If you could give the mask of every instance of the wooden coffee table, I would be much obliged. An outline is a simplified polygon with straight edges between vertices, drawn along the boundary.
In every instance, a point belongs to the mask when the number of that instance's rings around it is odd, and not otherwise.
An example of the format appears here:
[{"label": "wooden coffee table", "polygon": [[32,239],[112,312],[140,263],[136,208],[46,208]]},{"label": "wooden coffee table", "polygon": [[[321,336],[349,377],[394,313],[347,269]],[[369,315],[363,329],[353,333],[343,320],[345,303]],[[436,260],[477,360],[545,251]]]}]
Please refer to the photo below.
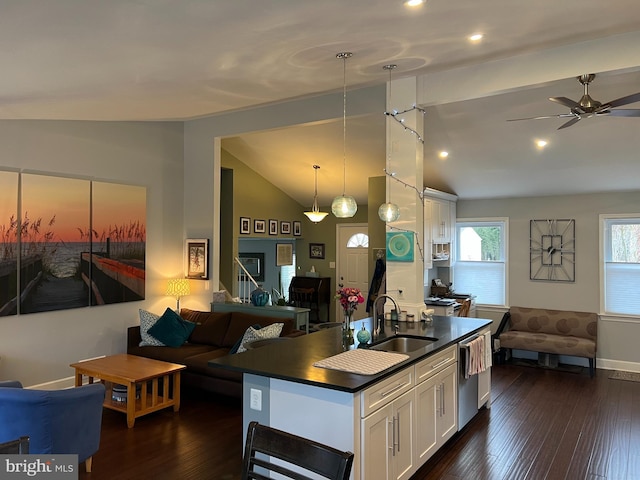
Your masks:
[{"label": "wooden coffee table", "polygon": [[[187,366],[126,354],[115,355],[71,364],[70,366],[75,369],[75,385],[80,387],[83,383],[83,377],[88,376],[88,383],[93,383],[95,378],[101,380],[107,388],[104,404],[105,408],[126,413],[128,427],[133,428],[136,418],[164,408],[173,407],[174,413],[180,410],[180,372]],[[112,390],[113,384],[119,384],[127,387],[127,402],[120,402],[112,400]],[[172,391],[168,392],[171,379],[173,383]],[[162,378],[162,391],[159,391],[159,382]],[[139,384],[139,398],[136,398]]]}]

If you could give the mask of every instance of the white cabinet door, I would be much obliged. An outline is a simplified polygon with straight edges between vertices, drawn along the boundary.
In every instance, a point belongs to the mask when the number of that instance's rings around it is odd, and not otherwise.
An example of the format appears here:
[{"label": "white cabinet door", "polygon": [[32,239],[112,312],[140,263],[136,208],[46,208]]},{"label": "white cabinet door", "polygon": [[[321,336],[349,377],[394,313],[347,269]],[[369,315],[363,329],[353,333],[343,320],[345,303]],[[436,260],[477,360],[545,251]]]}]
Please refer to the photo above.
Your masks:
[{"label": "white cabinet door", "polygon": [[361,469],[364,479],[408,480],[416,470],[414,443],[415,429],[415,393],[413,389],[386,406],[378,410],[362,420],[362,460]]},{"label": "white cabinet door", "polygon": [[440,403],[437,407],[437,413],[436,420],[438,431],[439,441],[439,445],[443,444],[457,432],[457,377],[458,373],[457,371],[458,363],[448,367],[436,376],[439,380],[438,384],[440,389]]},{"label": "white cabinet door", "polygon": [[362,420],[361,478],[366,479],[379,479],[383,480],[392,478],[392,446],[393,409],[392,404],[388,404]]},{"label": "white cabinet door", "polygon": [[422,465],[434,454],[438,447],[438,437],[436,419],[436,406],[439,401],[439,390],[437,391],[438,380],[437,376],[428,379],[420,384],[416,388],[416,452],[418,464]]},{"label": "white cabinet door", "polygon": [[446,200],[432,199],[432,212],[431,216],[432,226],[432,239],[433,243],[443,244],[444,243],[450,243],[451,239],[450,229],[451,231],[451,221],[450,202]]},{"label": "white cabinet door", "polygon": [[393,402],[394,418],[394,422],[396,430],[393,434],[393,448],[392,452],[393,458],[393,478],[397,480],[408,480],[416,470],[415,451],[414,447],[415,441],[415,393],[413,390],[405,394]]}]

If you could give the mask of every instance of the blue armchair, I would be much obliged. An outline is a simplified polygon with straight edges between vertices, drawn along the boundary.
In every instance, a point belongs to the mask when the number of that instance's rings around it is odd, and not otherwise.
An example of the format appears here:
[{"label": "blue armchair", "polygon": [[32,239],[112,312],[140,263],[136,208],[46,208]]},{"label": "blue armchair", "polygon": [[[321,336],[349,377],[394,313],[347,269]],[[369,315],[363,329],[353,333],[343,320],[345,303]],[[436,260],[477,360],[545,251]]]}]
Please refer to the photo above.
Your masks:
[{"label": "blue armchair", "polygon": [[62,390],[43,390],[23,389],[21,383],[16,381],[0,382],[0,443],[24,436],[30,436],[29,453],[34,454],[77,454],[80,463],[85,462],[87,472],[91,471],[92,455],[99,449],[102,415],[102,408],[105,395],[104,384],[98,383]]}]

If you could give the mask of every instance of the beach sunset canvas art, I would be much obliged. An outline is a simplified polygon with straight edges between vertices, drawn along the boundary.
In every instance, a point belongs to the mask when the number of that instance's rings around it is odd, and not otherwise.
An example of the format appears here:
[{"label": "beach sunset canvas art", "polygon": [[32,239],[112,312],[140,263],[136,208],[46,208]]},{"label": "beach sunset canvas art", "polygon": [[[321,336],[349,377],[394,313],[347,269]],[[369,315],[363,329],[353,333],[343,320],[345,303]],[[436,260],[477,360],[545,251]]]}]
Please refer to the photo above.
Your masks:
[{"label": "beach sunset canvas art", "polygon": [[[0,172],[0,233],[4,233],[2,240],[6,258],[2,259],[3,272],[20,271],[20,285],[12,281],[0,283],[0,316],[18,313],[30,313],[140,300],[144,299],[145,284],[146,208],[146,188],[135,186],[36,174],[18,174],[11,172]],[[17,252],[11,265],[11,249]],[[11,188],[15,202],[11,205]]]}]

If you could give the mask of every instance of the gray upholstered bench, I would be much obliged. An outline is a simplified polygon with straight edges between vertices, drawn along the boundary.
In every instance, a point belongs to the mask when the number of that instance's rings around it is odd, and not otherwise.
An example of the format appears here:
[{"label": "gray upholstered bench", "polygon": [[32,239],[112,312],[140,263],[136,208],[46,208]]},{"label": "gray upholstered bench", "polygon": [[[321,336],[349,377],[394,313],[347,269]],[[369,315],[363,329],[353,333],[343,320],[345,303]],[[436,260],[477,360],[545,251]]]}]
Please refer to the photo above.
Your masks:
[{"label": "gray upholstered bench", "polygon": [[595,371],[595,366],[597,342],[597,327],[598,315],[594,313],[531,308],[512,306],[510,310],[510,317],[503,331],[498,334],[500,348],[511,350],[515,349],[588,358],[590,374],[593,378]]}]

